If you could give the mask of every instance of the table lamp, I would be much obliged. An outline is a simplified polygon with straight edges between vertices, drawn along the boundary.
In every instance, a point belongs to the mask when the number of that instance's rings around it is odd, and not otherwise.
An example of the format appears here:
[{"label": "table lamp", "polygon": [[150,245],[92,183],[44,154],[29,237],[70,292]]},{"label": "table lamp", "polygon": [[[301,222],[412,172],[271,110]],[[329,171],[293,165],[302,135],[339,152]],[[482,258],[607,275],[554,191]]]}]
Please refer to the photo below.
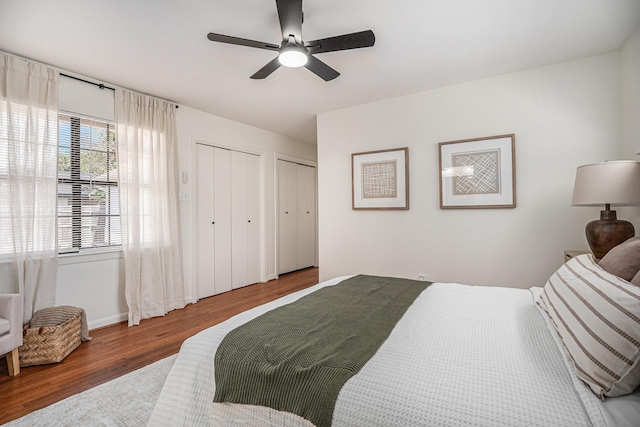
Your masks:
[{"label": "table lamp", "polygon": [[597,259],[601,259],[609,250],[635,235],[634,227],[630,222],[617,219],[616,210],[611,210],[611,206],[640,206],[640,162],[634,161],[611,161],[580,166],[577,168],[571,206],[605,206],[605,210],[601,210],[600,219],[588,223],[585,230],[587,239],[593,254]]}]

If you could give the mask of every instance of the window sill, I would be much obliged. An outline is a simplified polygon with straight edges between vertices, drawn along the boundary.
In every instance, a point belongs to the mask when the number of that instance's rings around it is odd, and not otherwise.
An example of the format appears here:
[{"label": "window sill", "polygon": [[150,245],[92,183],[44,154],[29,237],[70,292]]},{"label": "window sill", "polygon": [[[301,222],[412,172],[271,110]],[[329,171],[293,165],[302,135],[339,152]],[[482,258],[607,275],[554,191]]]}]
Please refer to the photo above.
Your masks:
[{"label": "window sill", "polygon": [[76,252],[73,253],[59,254],[58,259],[58,265],[66,265],[90,262],[95,262],[123,258],[122,247],[116,247],[114,248],[107,248],[100,250],[95,250],[88,252],[84,252],[80,253]]}]

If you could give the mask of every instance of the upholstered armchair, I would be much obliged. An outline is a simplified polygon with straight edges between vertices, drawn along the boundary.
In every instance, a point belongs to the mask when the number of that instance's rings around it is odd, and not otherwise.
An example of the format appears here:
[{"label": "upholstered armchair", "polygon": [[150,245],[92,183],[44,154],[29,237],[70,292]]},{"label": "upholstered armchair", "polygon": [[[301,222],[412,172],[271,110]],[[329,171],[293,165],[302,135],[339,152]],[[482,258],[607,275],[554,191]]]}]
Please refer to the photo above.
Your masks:
[{"label": "upholstered armchair", "polygon": [[17,375],[20,371],[20,366],[18,348],[23,344],[22,324],[23,312],[22,297],[18,294],[0,294],[0,358],[6,354],[9,374],[11,376]]}]

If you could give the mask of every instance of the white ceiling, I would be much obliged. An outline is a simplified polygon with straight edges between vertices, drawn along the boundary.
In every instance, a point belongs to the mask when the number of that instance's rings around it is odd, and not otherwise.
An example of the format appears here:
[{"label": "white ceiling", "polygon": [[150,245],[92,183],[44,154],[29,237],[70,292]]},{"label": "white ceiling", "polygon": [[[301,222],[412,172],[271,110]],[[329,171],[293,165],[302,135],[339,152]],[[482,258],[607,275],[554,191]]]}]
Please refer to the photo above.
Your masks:
[{"label": "white ceiling", "polygon": [[316,114],[454,84],[572,59],[619,50],[640,21],[640,0],[304,0],[303,40],[311,40],[370,29],[376,34],[376,45],[370,48],[321,54],[316,56],[341,73],[336,80],[325,82],[307,70],[280,68],[265,80],[252,80],[248,77],[276,56],[270,51],[210,42],[205,35],[213,32],[277,44],[281,40],[275,0],[0,0],[0,50],[52,65],[74,73],[169,100],[223,117],[279,133],[304,142],[316,143]]}]

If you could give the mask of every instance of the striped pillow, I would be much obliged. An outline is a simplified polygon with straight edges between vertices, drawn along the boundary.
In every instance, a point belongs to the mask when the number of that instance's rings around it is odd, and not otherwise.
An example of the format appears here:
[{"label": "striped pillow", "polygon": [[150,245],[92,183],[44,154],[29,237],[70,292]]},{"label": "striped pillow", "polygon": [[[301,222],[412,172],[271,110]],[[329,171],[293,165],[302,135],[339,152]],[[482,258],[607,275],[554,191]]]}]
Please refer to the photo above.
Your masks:
[{"label": "striped pillow", "polygon": [[596,264],[591,254],[584,254],[573,258],[556,271],[547,282],[537,302],[548,314],[564,345],[566,352],[576,368],[577,374],[601,400],[605,396],[615,397],[631,393],[640,383],[640,288],[604,270]]}]

